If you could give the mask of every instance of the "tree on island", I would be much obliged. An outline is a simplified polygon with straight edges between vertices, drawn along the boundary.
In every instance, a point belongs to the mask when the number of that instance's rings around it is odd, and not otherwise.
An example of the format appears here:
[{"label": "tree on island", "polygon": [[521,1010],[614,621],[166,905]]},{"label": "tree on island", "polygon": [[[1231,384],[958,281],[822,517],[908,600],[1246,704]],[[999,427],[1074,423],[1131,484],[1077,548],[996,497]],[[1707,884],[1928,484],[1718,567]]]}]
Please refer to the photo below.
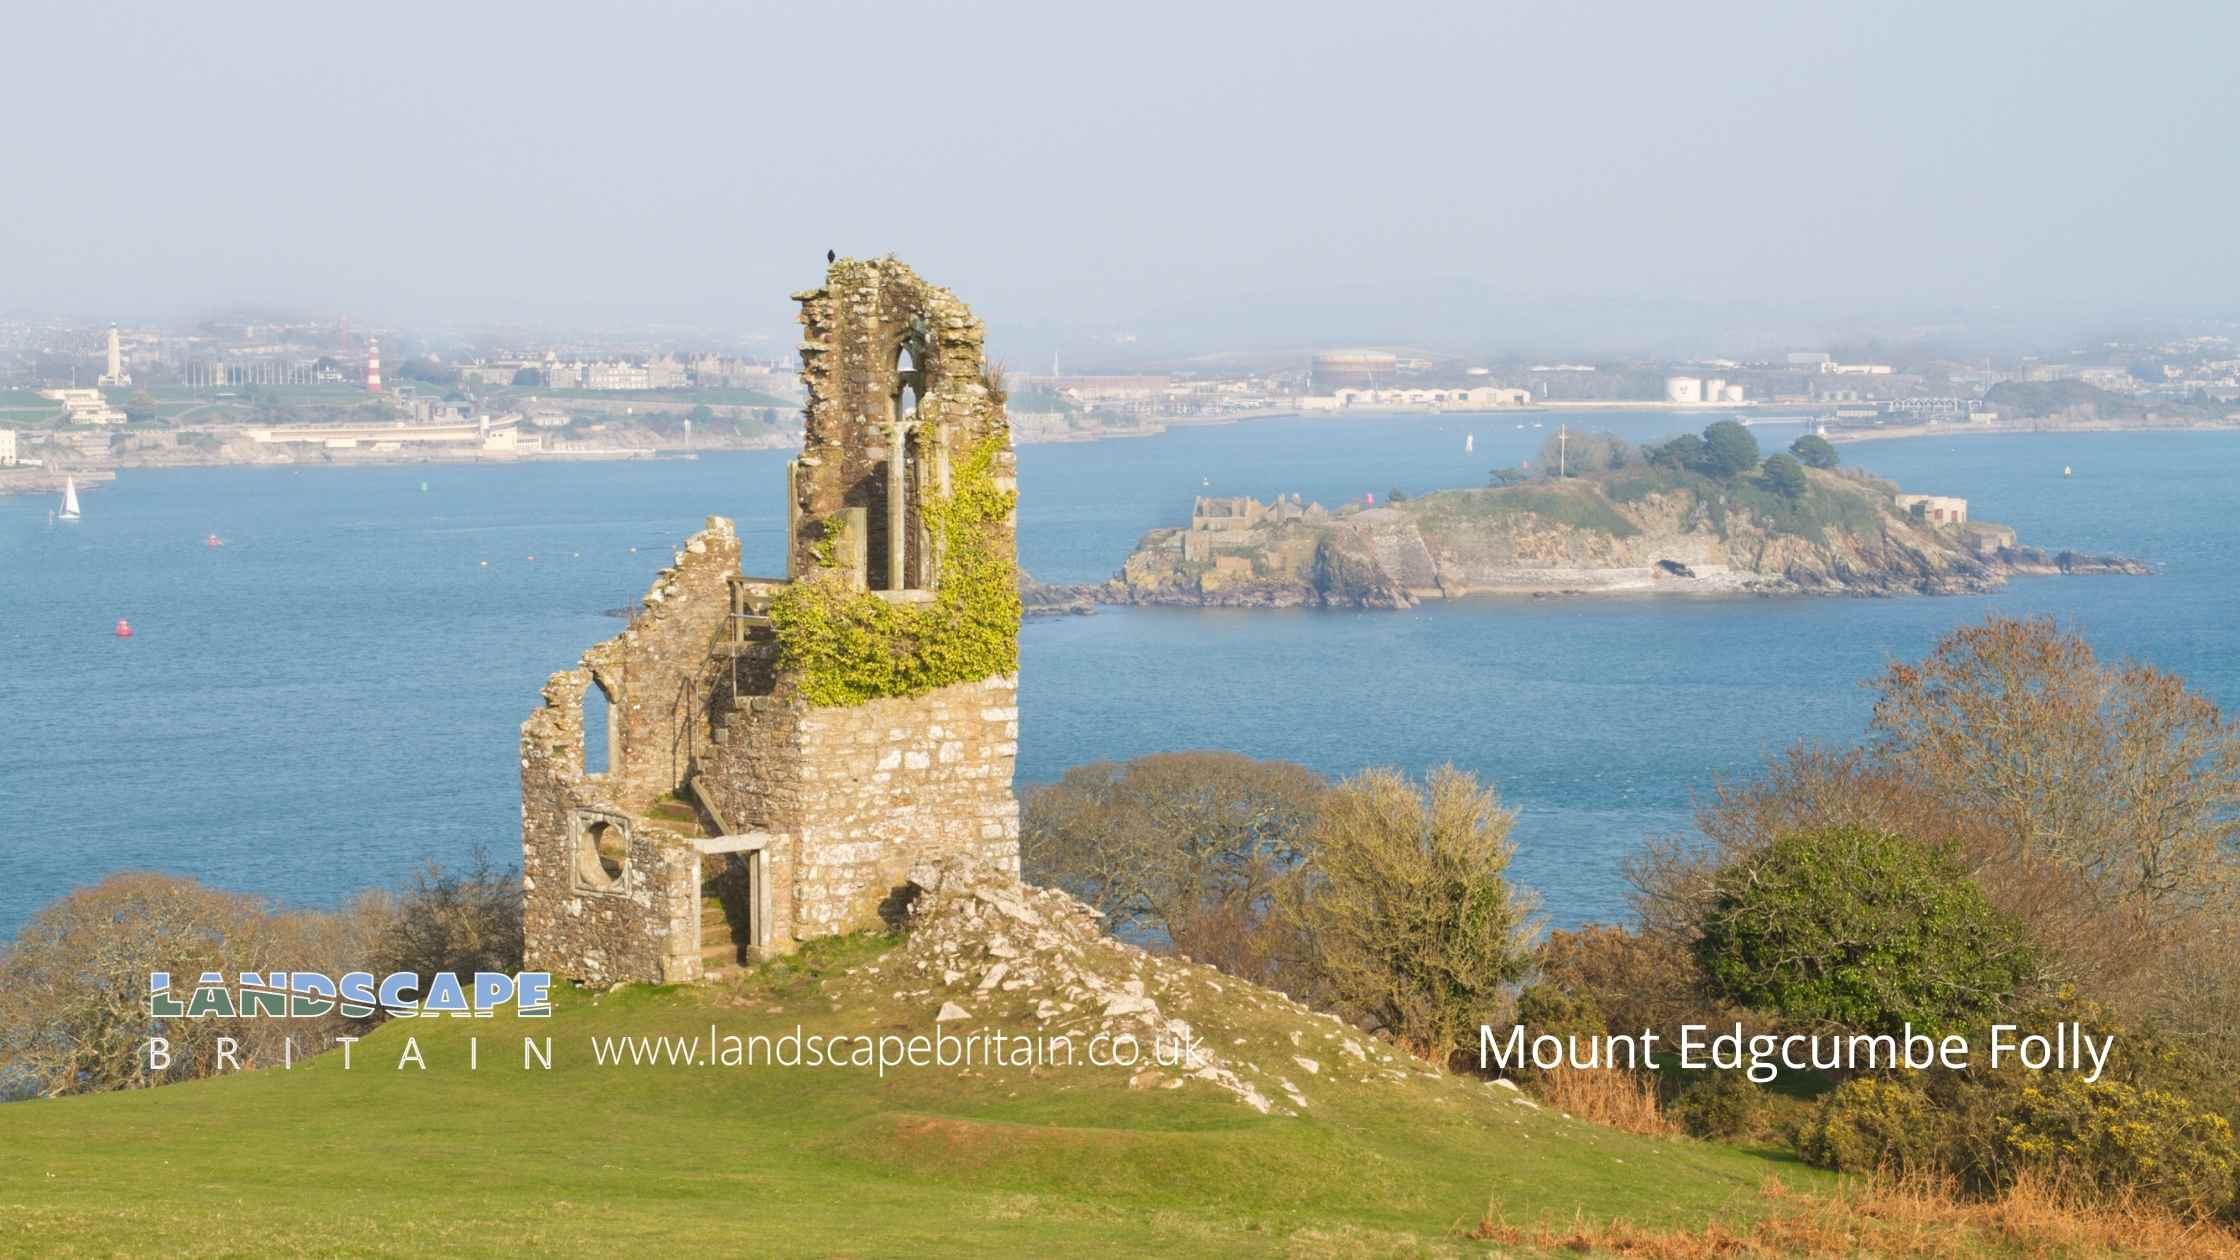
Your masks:
[{"label": "tree on island", "polygon": [[1401,489],[1396,486],[1389,489],[1387,495],[1387,504],[1406,501],[1407,496]]},{"label": "tree on island", "polygon": [[1833,469],[1838,466],[1839,456],[1835,446],[1822,436],[1815,434],[1807,434],[1797,439],[1789,448],[1790,452],[1807,467],[1824,470]]},{"label": "tree on island", "polygon": [[1793,500],[1802,498],[1809,489],[1809,482],[1804,471],[1804,465],[1795,457],[1786,453],[1778,453],[1765,460],[1762,471],[1768,487],[1787,498]]},{"label": "tree on island", "polygon": [[1706,466],[1706,445],[1703,438],[1696,434],[1688,433],[1679,435],[1653,448],[1649,455],[1649,462],[1654,465],[1692,471],[1702,471]]},{"label": "tree on island", "polygon": [[1756,468],[1760,459],[1760,449],[1756,439],[1745,426],[1736,421],[1726,420],[1707,426],[1703,433],[1707,471],[1716,476],[1735,477]]},{"label": "tree on island", "polygon": [[1641,461],[1641,454],[1633,444],[1617,434],[1597,431],[1550,434],[1543,440],[1538,456],[1543,472],[1549,476],[1586,476],[1617,471]]},{"label": "tree on island", "polygon": [[1522,483],[1529,480],[1529,472],[1521,468],[1512,466],[1492,469],[1489,473],[1489,483],[1496,487]]},{"label": "tree on island", "polygon": [[512,379],[512,385],[516,387],[540,387],[545,383],[542,371],[535,367],[524,367],[517,370]]},{"label": "tree on island", "polygon": [[1735,421],[1727,420],[1708,425],[1700,434],[1681,434],[1649,450],[1648,460],[1651,464],[1687,470],[1722,479],[1731,479],[1758,467],[1760,452],[1756,439],[1747,428]]}]

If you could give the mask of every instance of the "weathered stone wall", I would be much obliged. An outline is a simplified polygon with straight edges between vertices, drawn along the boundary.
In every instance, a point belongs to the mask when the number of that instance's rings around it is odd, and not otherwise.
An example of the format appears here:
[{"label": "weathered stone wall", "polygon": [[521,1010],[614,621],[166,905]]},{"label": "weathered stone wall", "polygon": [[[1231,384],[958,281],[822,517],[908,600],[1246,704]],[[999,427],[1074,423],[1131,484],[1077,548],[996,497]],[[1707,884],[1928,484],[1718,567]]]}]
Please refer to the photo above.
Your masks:
[{"label": "weathered stone wall", "polygon": [[[582,669],[553,674],[544,691],[545,704],[523,725],[522,792],[525,967],[588,983],[634,980],[684,981],[698,977],[699,858],[681,834],[639,817],[614,795],[609,777],[584,774],[580,696],[591,675]],[[620,866],[609,876],[592,830],[602,824],[609,828],[607,856]]]},{"label": "weathered stone wall", "polygon": [[1017,876],[1018,807],[1011,788],[1017,749],[1016,678],[1007,676],[944,688],[918,697],[823,709],[785,698],[758,698],[729,721],[703,781],[731,825],[783,834],[769,849],[774,949],[812,938],[879,925],[881,904],[910,881],[912,871],[954,855],[969,854],[985,866]]},{"label": "weathered stone wall", "polygon": [[740,571],[740,543],[730,519],[710,516],[704,529],[688,540],[656,578],[643,601],[643,610],[623,633],[592,648],[582,659],[614,704],[617,740],[606,770],[612,796],[643,805],[683,784],[693,757],[711,743],[711,712],[720,705],[729,676],[709,652],[730,614],[729,580]]},{"label": "weathered stone wall", "polygon": [[1006,437],[997,473],[999,488],[1016,488],[1016,471],[1003,408],[982,379],[984,328],[967,306],[946,289],[929,284],[898,261],[841,259],[829,267],[825,287],[793,295],[801,304],[805,442],[794,480],[795,508],[802,526],[793,539],[792,573],[805,576],[847,557],[819,553],[828,525],[848,508],[864,508],[874,553],[885,537],[885,500],[892,420],[911,418],[912,394],[896,399],[909,373],[915,371],[915,417],[927,432],[939,431],[952,460],[990,436]]},{"label": "weathered stone wall", "polygon": [[[588,982],[697,979],[699,972],[699,858],[681,828],[644,817],[657,799],[683,785],[694,757],[711,746],[711,690],[728,682],[710,648],[729,614],[728,580],[739,568],[739,542],[730,520],[712,516],[655,580],[628,629],[587,651],[579,668],[550,676],[542,705],[524,724],[522,749],[524,915],[529,967]],[[605,773],[584,771],[585,739],[606,740],[607,731],[583,731],[582,697],[595,678],[613,706],[614,741]],[[620,873],[609,878],[584,833],[602,821]]]}]

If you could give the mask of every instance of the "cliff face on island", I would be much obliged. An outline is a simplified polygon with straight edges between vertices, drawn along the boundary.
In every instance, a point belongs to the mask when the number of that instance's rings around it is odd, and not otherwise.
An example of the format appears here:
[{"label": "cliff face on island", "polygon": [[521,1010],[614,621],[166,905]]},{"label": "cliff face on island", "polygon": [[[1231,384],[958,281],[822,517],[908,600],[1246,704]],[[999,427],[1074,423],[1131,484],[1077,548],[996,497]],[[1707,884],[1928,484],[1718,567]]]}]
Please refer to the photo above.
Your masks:
[{"label": "cliff face on island", "polygon": [[1424,599],[1473,595],[1620,592],[1894,595],[1983,592],[2017,573],[2147,573],[2136,561],[2022,547],[2008,527],[1966,521],[1964,501],[1899,495],[1892,484],[1853,472],[1810,471],[1803,492],[1787,496],[1750,479],[1723,482],[1673,469],[1644,468],[1603,477],[1440,492],[1382,507],[1328,509],[1296,500],[1198,499],[1189,527],[1151,530],[1096,597],[1106,603],[1270,607],[1408,607]]}]

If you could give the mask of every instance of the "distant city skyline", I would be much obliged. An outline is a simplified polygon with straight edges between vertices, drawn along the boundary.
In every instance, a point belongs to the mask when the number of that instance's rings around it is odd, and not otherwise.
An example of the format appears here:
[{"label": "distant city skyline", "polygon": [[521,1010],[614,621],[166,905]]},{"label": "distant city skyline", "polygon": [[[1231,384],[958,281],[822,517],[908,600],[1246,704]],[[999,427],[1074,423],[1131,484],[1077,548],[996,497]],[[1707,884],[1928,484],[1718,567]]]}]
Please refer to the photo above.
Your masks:
[{"label": "distant city skyline", "polygon": [[2230,6],[1971,6],[1387,6],[1143,6],[1071,14],[1036,6],[631,8],[584,5],[388,6],[377,15],[202,5],[146,10],[37,10],[16,16],[16,46],[46,50],[0,81],[0,103],[17,122],[0,233],[0,306],[105,319],[255,304],[425,326],[535,320],[604,330],[651,324],[789,339],[787,291],[817,281],[827,247],[858,257],[898,251],[957,288],[988,319],[999,354],[1080,356],[1351,341],[1613,350],[1810,341],[1948,324],[2049,336],[2129,322],[2231,315],[2240,262],[2226,219],[2237,183],[2228,140],[2240,118],[2226,60],[2240,21]]}]

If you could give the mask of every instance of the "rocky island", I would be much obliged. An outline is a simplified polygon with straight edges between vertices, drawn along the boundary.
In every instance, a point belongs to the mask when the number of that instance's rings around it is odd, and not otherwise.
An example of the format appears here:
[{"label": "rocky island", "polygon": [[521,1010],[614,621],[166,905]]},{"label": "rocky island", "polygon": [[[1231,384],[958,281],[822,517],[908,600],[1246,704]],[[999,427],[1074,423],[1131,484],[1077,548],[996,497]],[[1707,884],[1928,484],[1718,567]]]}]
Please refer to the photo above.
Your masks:
[{"label": "rocky island", "polygon": [[1188,525],[1147,532],[1116,576],[1094,592],[1099,603],[1142,605],[1407,608],[1425,599],[1488,594],[1575,594],[1613,592],[1888,595],[1977,593],[1995,589],[2013,574],[2146,574],[2152,570],[2136,560],[2025,547],[2006,526],[1969,521],[1964,500],[1902,493],[1893,483],[1853,470],[1809,468],[1778,455],[1765,473],[1723,478],[1679,466],[1644,464],[1595,475],[1442,491],[1380,506],[1348,505],[1333,510],[1289,496],[1265,504],[1249,498],[1198,498]]}]

